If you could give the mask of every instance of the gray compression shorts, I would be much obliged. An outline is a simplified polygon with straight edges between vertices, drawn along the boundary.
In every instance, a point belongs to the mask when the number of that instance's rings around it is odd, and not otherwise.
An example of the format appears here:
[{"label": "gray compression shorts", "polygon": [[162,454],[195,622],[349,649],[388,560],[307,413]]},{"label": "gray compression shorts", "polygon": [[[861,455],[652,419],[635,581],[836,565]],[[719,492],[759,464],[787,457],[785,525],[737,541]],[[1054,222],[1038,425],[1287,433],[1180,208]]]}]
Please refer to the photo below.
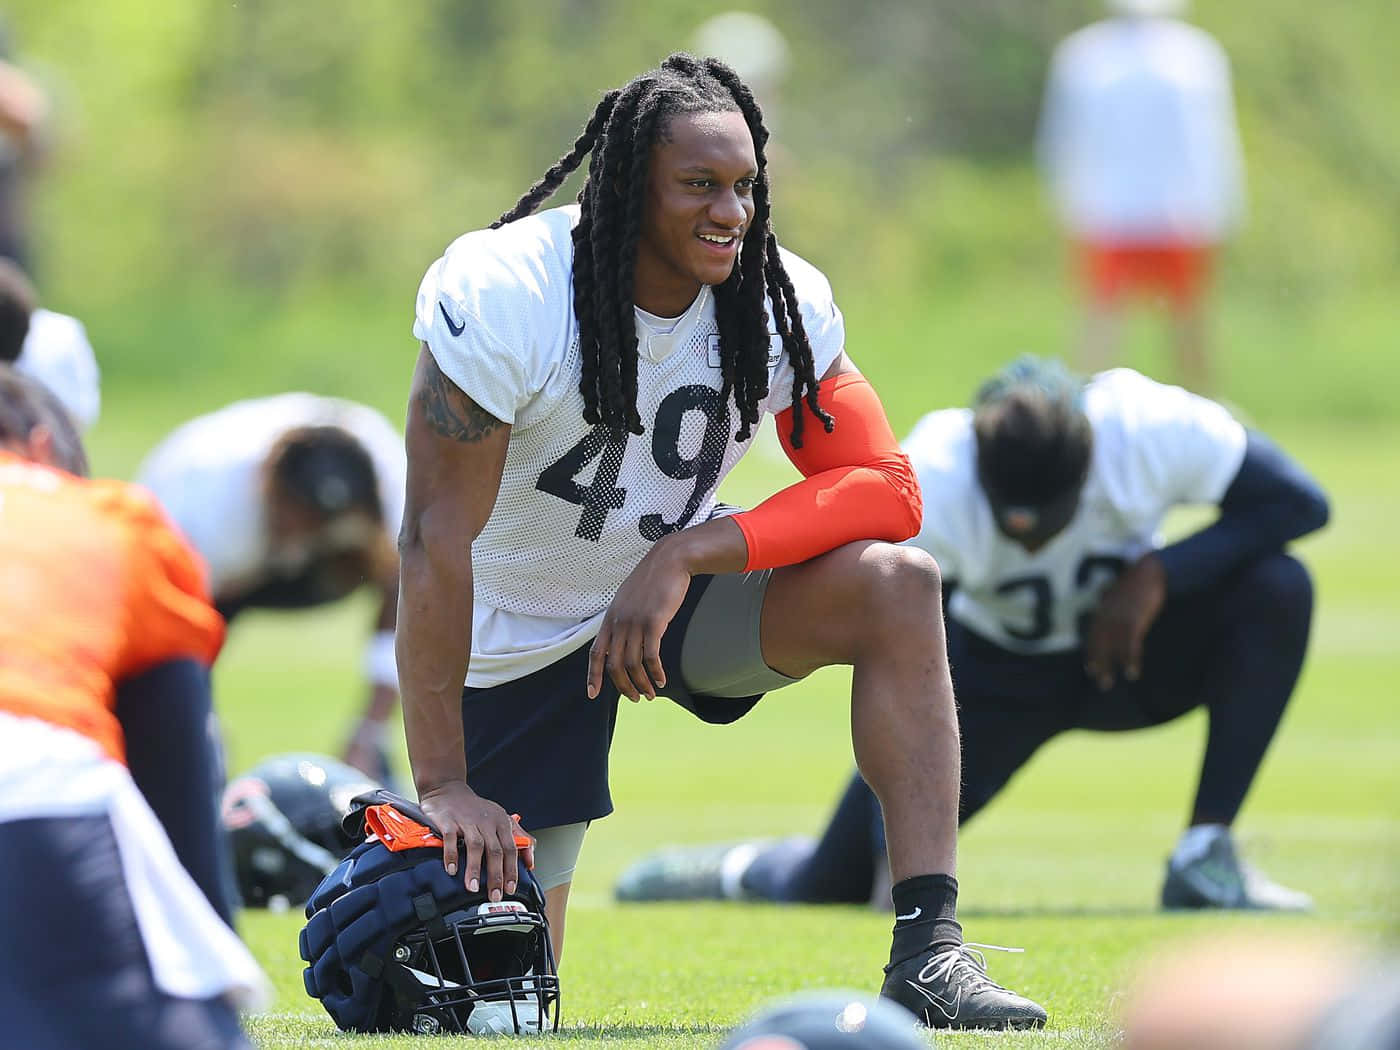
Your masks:
[{"label": "gray compression shorts", "polygon": [[691,693],[720,698],[743,698],[777,689],[798,681],[770,668],[763,660],[760,641],[760,621],[764,600],[772,569],[715,576],[697,605],[690,621],[681,649],[681,675]]},{"label": "gray compression shorts", "polygon": [[531,833],[535,839],[535,864],[533,872],[542,889],[547,891],[572,881],[588,822],[579,822],[539,830]]}]

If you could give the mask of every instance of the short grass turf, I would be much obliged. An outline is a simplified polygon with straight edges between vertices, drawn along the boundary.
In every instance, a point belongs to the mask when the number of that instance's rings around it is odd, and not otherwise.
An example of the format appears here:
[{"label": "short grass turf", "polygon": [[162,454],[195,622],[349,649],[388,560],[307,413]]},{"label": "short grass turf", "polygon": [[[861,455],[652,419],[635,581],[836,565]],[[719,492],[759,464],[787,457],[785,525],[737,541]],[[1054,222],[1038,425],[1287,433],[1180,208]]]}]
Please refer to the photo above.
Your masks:
[{"label": "short grass turf", "polygon": [[[1105,1047],[1113,1041],[1115,1011],[1137,965],[1179,938],[1219,936],[1235,930],[1328,933],[1394,944],[1400,881],[1400,718],[1396,713],[1400,626],[1400,570],[1393,555],[1394,497],[1390,450],[1400,446],[1400,427],[1274,427],[1274,434],[1326,482],[1334,502],[1334,523],[1299,548],[1317,578],[1319,600],[1313,646],[1302,684],[1237,827],[1247,855],[1279,880],[1313,893],[1319,906],[1314,917],[1166,915],[1155,909],[1164,860],[1190,803],[1205,727],[1199,714],[1156,730],[1117,736],[1074,734],[1051,743],[961,836],[961,913],[969,940],[1025,948],[1024,954],[990,954],[992,976],[1046,1004],[1051,1024],[1043,1033],[939,1035],[940,1046]],[[703,726],[664,701],[623,707],[612,761],[616,814],[595,824],[584,847],[570,911],[560,1041],[583,1048],[706,1048],[760,1005],[800,989],[843,987],[873,993],[888,946],[890,917],[857,907],[785,907],[731,904],[616,905],[609,892],[627,863],[657,845],[819,832],[852,767],[847,720],[848,673],[834,668],[772,695],[731,728]],[[217,671],[217,687],[235,772],[269,753],[298,749],[335,750],[359,700],[355,667],[367,606],[353,601],[324,614],[259,614],[239,623]],[[300,915],[243,912],[239,927],[277,987],[272,1009],[248,1020],[259,1047],[422,1047],[422,1038],[343,1036],[302,989],[296,946]],[[726,497],[743,502],[781,482],[781,469],[759,455],[726,488]]]}]

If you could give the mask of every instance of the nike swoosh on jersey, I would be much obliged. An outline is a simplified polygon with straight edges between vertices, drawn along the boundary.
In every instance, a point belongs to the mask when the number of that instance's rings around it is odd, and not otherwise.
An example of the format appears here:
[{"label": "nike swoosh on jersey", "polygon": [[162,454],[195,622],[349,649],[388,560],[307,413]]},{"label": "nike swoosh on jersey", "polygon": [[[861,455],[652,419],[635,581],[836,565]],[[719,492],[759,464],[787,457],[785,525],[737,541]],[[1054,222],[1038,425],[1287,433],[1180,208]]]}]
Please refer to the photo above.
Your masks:
[{"label": "nike swoosh on jersey", "polygon": [[921,906],[916,906],[912,912],[906,915],[902,915],[896,914],[895,918],[897,922],[900,921],[911,921],[918,918],[922,913]]},{"label": "nike swoosh on jersey", "polygon": [[465,323],[458,324],[454,324],[452,319],[446,310],[444,305],[440,302],[439,308],[449,329],[454,337],[459,336],[465,328]]}]

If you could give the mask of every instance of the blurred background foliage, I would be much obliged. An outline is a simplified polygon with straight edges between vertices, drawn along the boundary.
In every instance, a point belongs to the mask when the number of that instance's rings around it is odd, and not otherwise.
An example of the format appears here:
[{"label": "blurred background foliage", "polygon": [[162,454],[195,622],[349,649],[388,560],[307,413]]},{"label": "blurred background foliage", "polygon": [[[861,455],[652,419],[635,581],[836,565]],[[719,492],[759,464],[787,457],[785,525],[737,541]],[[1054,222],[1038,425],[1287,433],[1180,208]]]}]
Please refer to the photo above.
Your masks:
[{"label": "blurred background foliage", "polygon": [[[364,0],[351,4],[267,1],[11,0],[4,7],[15,57],[50,90],[57,110],[54,152],[35,186],[37,278],[48,304],[84,319],[100,354],[109,406],[150,406],[147,426],[115,428],[97,458],[128,467],[138,445],[178,418],[228,399],[293,386],[363,398],[399,417],[414,348],[408,329],[418,277],[451,238],[496,217],[569,145],[601,92],[689,43],[700,20],[717,11],[669,0],[625,4],[590,0]],[[1063,247],[1031,164],[1030,147],[1049,52],[1058,38],[1102,13],[1091,0],[884,0],[754,0],[786,33],[793,61],[779,96],[770,97],[778,235],[829,273],[847,315],[852,354],[877,380],[926,382],[890,408],[899,429],[932,404],[964,401],[978,376],[1020,350],[1067,354],[1077,326]],[[1249,221],[1225,257],[1218,339],[1226,395],[1257,416],[1379,417],[1393,412],[1400,257],[1400,88],[1391,54],[1400,20],[1393,0],[1322,6],[1297,0],[1200,0],[1190,17],[1219,38],[1232,58],[1249,175]],[[1131,362],[1151,370],[1166,360],[1156,330],[1143,327]]]}]

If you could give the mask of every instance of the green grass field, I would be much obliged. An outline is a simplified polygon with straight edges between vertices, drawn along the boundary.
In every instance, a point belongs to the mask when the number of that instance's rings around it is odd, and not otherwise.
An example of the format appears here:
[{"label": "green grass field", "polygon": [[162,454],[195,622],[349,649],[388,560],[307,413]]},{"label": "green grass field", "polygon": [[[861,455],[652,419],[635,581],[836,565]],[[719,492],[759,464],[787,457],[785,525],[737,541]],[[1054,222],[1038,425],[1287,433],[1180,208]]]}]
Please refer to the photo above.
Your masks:
[{"label": "green grass field", "polygon": [[[1400,719],[1395,712],[1400,622],[1400,580],[1389,533],[1395,493],[1383,483],[1400,430],[1388,423],[1346,428],[1311,423],[1271,428],[1328,485],[1335,505],[1332,526],[1300,547],[1318,579],[1319,607],[1312,652],[1301,687],[1237,827],[1248,854],[1278,879],[1314,893],[1320,907],[1315,917],[1162,915],[1154,909],[1163,863],[1188,807],[1203,737],[1204,721],[1195,715],[1163,729],[1116,737],[1073,735],[1049,746],[962,836],[962,916],[970,940],[1025,947],[1025,955],[992,955],[993,976],[1047,1004],[1051,1028],[1041,1034],[943,1036],[943,1045],[1100,1047],[1113,1040],[1113,1009],[1136,963],[1176,938],[1233,930],[1327,931],[1369,940],[1395,937],[1400,916]],[[729,1026],[772,997],[819,986],[875,990],[888,941],[889,917],[859,908],[734,905],[617,906],[609,897],[613,879],[635,856],[660,844],[817,832],[852,765],[846,715],[848,673],[833,669],[771,696],[735,727],[704,727],[665,702],[624,707],[612,759],[616,814],[595,825],[585,846],[572,898],[560,1038],[582,1047],[710,1047]],[[259,614],[238,625],[217,671],[217,687],[235,772],[273,751],[335,749],[357,703],[358,644],[369,607],[351,602],[324,615]],[[422,1045],[417,1038],[346,1039],[302,990],[295,940],[301,917],[248,912],[240,928],[278,987],[272,1011],[249,1022],[259,1047]],[[741,466],[725,493],[741,501],[783,482],[785,468],[758,453]]]}]

